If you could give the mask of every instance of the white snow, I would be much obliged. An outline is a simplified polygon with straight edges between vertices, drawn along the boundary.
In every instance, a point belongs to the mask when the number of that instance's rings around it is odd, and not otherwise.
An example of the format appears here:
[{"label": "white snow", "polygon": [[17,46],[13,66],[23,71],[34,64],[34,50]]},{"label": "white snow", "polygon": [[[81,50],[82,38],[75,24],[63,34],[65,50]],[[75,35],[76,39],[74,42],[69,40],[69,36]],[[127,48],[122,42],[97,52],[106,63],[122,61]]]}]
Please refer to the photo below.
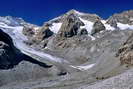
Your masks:
[{"label": "white snow", "polygon": [[117,24],[118,28],[120,28],[122,30],[130,29],[133,30],[133,25],[126,24],[118,23]]},{"label": "white snow", "polygon": [[85,25],[84,26],[80,26],[80,29],[85,28],[87,30],[89,38],[90,36],[92,40],[96,40],[94,39],[96,38],[90,35],[93,28],[93,25],[94,23],[90,21],[86,20],[83,19],[79,17],[79,18]]},{"label": "white snow", "polygon": [[1,22],[0,21],[0,26],[7,26],[5,23]]},{"label": "white snow", "polygon": [[89,34],[91,33],[93,26],[94,23],[90,21],[86,20],[83,19],[79,17],[79,18],[85,25],[80,27],[82,30],[82,28],[86,28]]},{"label": "white snow", "polygon": [[51,31],[55,33],[59,33],[58,32],[61,27],[62,23],[53,23],[51,27],[50,28]]},{"label": "white snow", "polygon": [[112,30],[112,31],[116,29],[108,24],[104,24],[104,25],[107,31],[108,30]]},{"label": "white snow", "polygon": [[133,18],[130,18],[130,21],[133,21]]},{"label": "white snow", "polygon": [[84,13],[74,10],[75,13],[79,15],[84,15]]},{"label": "white snow", "polygon": [[[121,29],[119,30],[124,30],[129,29],[133,30],[133,25],[126,24],[118,23],[117,23],[117,27]],[[107,30],[114,30],[116,29],[108,24],[106,24],[106,20],[101,20],[102,24],[103,23]]]},{"label": "white snow", "polygon": [[91,40],[94,40],[97,39],[89,34],[88,35],[90,38],[91,36]]},{"label": "white snow", "polygon": [[114,30],[116,29],[108,24],[106,24],[106,20],[101,20],[101,21],[104,25],[107,31],[108,30]]},{"label": "white snow", "polygon": [[93,68],[95,64],[88,64],[90,65],[78,66],[72,66],[71,64],[71,67],[78,69],[82,71],[84,71],[92,68],[92,66]]},{"label": "white snow", "polygon": [[9,16],[5,17],[1,17],[0,15],[0,20],[1,22],[10,23],[10,22],[7,17]]}]

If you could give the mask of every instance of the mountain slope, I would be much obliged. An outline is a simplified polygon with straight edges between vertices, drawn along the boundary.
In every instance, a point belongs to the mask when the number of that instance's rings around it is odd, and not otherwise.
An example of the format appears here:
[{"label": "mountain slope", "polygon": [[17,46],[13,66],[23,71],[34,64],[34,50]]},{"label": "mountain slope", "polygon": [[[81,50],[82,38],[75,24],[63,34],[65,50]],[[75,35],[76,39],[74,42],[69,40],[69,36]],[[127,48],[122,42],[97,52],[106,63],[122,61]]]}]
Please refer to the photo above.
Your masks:
[{"label": "mountain slope", "polygon": [[[118,14],[114,15],[108,19],[104,20],[97,15],[84,13],[75,10],[71,10],[66,13],[54,19],[44,23],[42,27],[30,24],[21,19],[8,16],[0,18],[0,29],[9,36],[12,40],[12,44],[20,51],[19,55],[23,54],[28,56],[22,56],[20,61],[16,58],[12,58],[20,62],[13,70],[7,70],[5,71],[1,70],[0,77],[0,81],[1,89],[11,89],[9,88],[18,89],[16,88],[22,89],[26,88],[31,89],[40,89],[40,88],[44,89],[48,88],[49,89],[70,89],[77,88],[81,86],[86,89],[92,89],[98,84],[100,88],[100,83],[103,83],[103,85],[108,81],[112,80],[105,80],[119,74],[126,73],[126,70],[132,69],[131,61],[132,55],[132,38],[133,26],[131,21],[132,17],[132,10],[128,11]],[[54,67],[49,69],[45,69],[41,67],[46,67],[46,62]],[[30,57],[30,63],[21,60],[26,60],[27,61],[26,57]],[[3,39],[1,43],[5,48],[7,44],[3,44]],[[87,85],[91,83],[96,83],[91,86]],[[0,56],[3,61],[5,58],[2,59],[2,53]],[[5,67],[8,64],[3,63]],[[8,75],[12,75],[11,77]],[[126,43],[123,45],[121,44]]]}]

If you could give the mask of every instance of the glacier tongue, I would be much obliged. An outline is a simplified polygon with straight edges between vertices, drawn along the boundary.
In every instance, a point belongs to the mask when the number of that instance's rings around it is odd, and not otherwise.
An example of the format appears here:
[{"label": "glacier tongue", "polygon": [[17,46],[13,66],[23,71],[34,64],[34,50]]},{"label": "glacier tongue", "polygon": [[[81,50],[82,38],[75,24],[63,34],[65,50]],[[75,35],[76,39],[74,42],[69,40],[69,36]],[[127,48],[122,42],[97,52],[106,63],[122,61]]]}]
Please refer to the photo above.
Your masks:
[{"label": "glacier tongue", "polygon": [[60,62],[60,63],[63,62],[63,59],[54,57],[48,54],[42,53],[44,52],[37,51],[27,46],[27,45],[23,42],[27,40],[26,36],[24,36],[22,32],[23,28],[22,26],[13,27],[4,25],[5,26],[1,25],[0,26],[4,32],[8,34],[10,37],[11,35],[11,37],[13,40],[14,45],[22,52],[28,55],[32,54],[35,55],[42,57],[50,61],[51,59],[51,61]]},{"label": "glacier tongue", "polygon": [[[0,24],[0,27],[2,30],[10,36],[11,36],[11,37],[13,40],[13,42],[15,46],[16,47],[23,53],[25,54],[33,57],[32,55],[38,56],[39,57],[38,60],[42,62],[45,62],[46,60],[51,62],[54,63],[59,63],[67,65],[67,66],[75,69],[81,70],[83,70],[81,71],[86,70],[90,68],[94,66],[93,65],[81,66],[76,66],[70,65],[70,63],[66,60],[62,59],[64,58],[58,58],[60,57],[53,56],[49,54],[39,51],[36,50],[27,46],[27,45],[23,42],[27,40],[26,36],[22,34],[23,27],[21,26],[12,27],[5,24],[1,24],[3,25]],[[41,58],[43,59],[40,59]]]}]

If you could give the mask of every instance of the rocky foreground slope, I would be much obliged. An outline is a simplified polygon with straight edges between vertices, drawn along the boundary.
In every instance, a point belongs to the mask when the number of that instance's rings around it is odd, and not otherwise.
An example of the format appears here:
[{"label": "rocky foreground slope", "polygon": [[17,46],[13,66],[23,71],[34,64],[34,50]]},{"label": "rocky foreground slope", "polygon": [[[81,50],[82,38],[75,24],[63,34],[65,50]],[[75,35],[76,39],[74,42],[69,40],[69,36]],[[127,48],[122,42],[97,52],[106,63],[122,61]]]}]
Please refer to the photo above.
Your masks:
[{"label": "rocky foreground slope", "polygon": [[56,18],[44,23],[44,25],[40,27],[41,26],[34,25],[26,22],[20,18],[15,18],[10,16],[4,17],[0,17],[0,89],[132,89],[133,80],[132,76],[133,54],[133,41],[132,43],[133,37],[133,11],[131,10],[120,13],[109,17],[109,19],[105,20],[95,14],[91,14],[79,12],[75,10],[72,10]]}]

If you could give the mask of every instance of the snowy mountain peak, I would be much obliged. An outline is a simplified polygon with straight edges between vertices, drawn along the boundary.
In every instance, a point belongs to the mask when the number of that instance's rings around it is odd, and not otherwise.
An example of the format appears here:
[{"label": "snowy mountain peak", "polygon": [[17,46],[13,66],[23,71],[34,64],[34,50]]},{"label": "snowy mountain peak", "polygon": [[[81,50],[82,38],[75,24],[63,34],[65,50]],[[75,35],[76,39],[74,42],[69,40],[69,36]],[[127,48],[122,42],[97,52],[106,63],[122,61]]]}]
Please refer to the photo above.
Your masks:
[{"label": "snowy mountain peak", "polygon": [[4,17],[0,17],[0,22],[4,23],[11,26],[18,26],[25,23],[25,21],[21,18],[14,17],[10,16],[6,16]]},{"label": "snowy mountain peak", "polygon": [[71,14],[80,15],[84,15],[85,13],[80,12],[74,9],[73,9],[69,11],[65,14],[69,14],[67,15]]}]

